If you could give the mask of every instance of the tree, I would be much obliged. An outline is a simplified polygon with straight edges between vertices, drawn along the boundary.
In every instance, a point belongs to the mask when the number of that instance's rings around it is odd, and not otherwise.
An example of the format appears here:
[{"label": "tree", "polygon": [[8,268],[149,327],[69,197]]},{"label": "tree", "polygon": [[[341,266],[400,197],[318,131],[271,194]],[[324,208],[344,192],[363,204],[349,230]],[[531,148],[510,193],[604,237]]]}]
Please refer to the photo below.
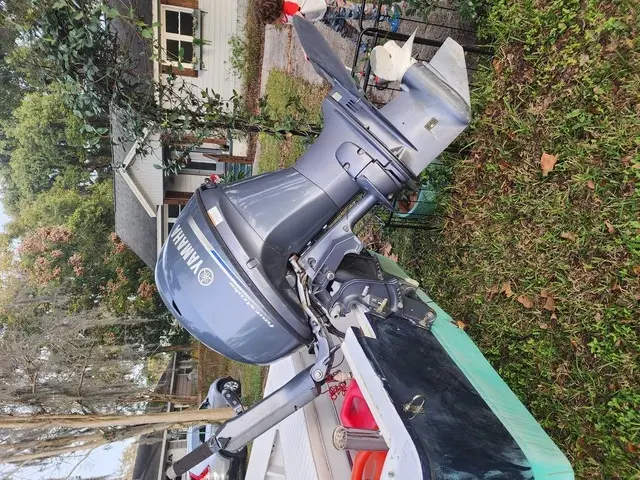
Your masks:
[{"label": "tree", "polygon": [[[82,120],[74,116],[65,105],[63,97],[59,94],[30,93],[25,96],[20,104],[13,112],[11,121],[5,121],[5,134],[7,138],[11,182],[16,186],[21,199],[29,200],[33,195],[51,188],[56,177],[64,175],[67,170],[76,170],[83,167],[88,157],[88,151],[85,147],[86,137],[81,132],[83,124]],[[82,183],[88,182],[89,176],[86,172],[83,178],[77,179]]]},{"label": "tree", "polygon": [[12,112],[19,104],[23,95],[30,90],[14,67],[7,61],[7,57],[11,52],[15,45],[16,31],[0,25],[0,104],[2,107],[0,110],[0,124],[9,118]]},{"label": "tree", "polygon": [[[234,417],[232,408],[218,408],[216,409],[188,410],[177,412],[152,413],[133,415],[42,415],[0,416],[0,439],[4,433],[6,442],[1,443],[3,447],[0,451],[0,461],[7,463],[22,463],[86,449],[129,438],[171,429],[186,428],[187,426],[205,423],[219,423]],[[19,440],[10,438],[16,431],[24,431],[39,432],[39,437]],[[69,431],[78,433],[69,436]],[[105,433],[96,433],[103,429]]]},{"label": "tree", "polygon": [[[262,101],[259,113],[248,111],[239,94],[225,100],[216,93],[206,89],[201,91],[173,75],[165,82],[157,82],[137,72],[140,59],[131,55],[131,43],[146,44],[149,55],[161,53],[160,43],[153,40],[154,25],[150,26],[136,18],[134,8],[115,7],[98,0],[89,0],[79,4],[73,0],[39,1],[31,0],[26,15],[24,6],[8,12],[21,27],[21,39],[28,47],[28,54],[23,54],[18,62],[39,75],[43,85],[54,85],[63,93],[74,114],[84,119],[90,131],[100,136],[106,134],[104,123],[110,112],[116,112],[121,122],[125,137],[143,139],[148,130],[173,132],[165,139],[182,139],[189,136],[197,143],[204,138],[225,135],[229,129],[246,133],[264,132],[276,135],[316,135],[320,127],[313,125],[301,125],[291,117],[275,118]],[[163,168],[172,174],[184,166],[187,155],[163,160]],[[179,57],[178,69],[184,68]]]},{"label": "tree", "polygon": [[112,326],[124,327],[150,321],[133,317],[118,317],[103,309],[95,309],[69,315],[64,307],[56,307],[48,303],[36,303],[31,305],[21,305],[12,311],[0,341],[0,346],[3,352],[3,360],[0,364],[0,407],[7,413],[25,411],[54,413],[128,411],[136,406],[130,401],[133,395],[144,401],[142,395],[150,390],[133,372],[143,361],[144,349],[141,344],[142,338],[129,338],[125,329],[123,339],[114,338]]}]

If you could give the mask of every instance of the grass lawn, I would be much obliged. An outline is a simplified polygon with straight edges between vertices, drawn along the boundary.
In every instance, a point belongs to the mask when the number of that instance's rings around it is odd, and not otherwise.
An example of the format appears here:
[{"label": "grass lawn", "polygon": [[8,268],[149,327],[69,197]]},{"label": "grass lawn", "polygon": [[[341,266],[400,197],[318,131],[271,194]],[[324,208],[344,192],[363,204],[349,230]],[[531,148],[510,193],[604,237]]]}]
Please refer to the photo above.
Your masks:
[{"label": "grass lawn", "polygon": [[[270,72],[266,87],[267,107],[271,109],[276,118],[290,114],[298,121],[304,124],[316,124],[321,123],[320,105],[328,90],[326,87],[311,84],[301,79],[292,77],[281,71],[274,70]],[[304,137],[296,137],[278,138],[265,134],[260,134],[259,138],[261,150],[258,166],[258,173],[262,173],[288,167],[306,150],[308,140]]]},{"label": "grass lawn", "polygon": [[[474,79],[474,123],[464,141],[472,146],[472,155],[451,165],[453,180],[442,234],[396,231],[391,236],[395,251],[442,307],[469,326],[469,333],[499,372],[572,461],[578,479],[640,479],[640,224],[639,220],[640,140],[640,55],[637,2],[514,1],[489,2],[488,13],[481,22],[481,32],[496,41],[497,52],[491,67]],[[553,170],[544,175],[542,163],[548,168],[555,162]]]}]

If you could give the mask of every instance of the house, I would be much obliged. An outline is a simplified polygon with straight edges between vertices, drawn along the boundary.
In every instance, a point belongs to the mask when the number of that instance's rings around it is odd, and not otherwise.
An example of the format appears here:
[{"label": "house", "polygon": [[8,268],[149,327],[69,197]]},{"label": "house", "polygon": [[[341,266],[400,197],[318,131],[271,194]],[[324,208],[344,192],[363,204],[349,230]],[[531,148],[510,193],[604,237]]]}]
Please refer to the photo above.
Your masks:
[{"label": "house", "polygon": [[[164,472],[173,462],[186,454],[187,440],[186,429],[176,429],[141,436],[134,465],[132,480],[165,480]],[[183,353],[174,353],[166,369],[161,376],[155,389],[155,393],[177,396],[192,396],[197,387],[197,362]],[[188,406],[168,402],[163,405],[159,405],[148,408],[147,412],[161,412],[180,411]]]},{"label": "house", "polygon": [[[191,152],[189,167],[167,177],[160,167],[162,160],[180,153],[161,147],[161,132],[149,132],[144,142],[147,147],[141,153],[138,142],[124,141],[117,111],[111,111],[111,137],[116,140],[113,151],[115,214],[115,230],[120,237],[150,268],[154,268],[159,251],[183,206],[202,182],[212,174],[222,175],[230,171],[250,171],[246,142],[228,136],[221,138],[206,138],[200,146]],[[137,16],[148,25],[154,24],[156,36],[162,48],[157,60],[151,60],[152,54],[149,45],[125,24],[114,20],[113,27],[137,61],[135,74],[152,77],[161,84],[171,74],[199,89],[207,88],[216,92],[223,98],[231,98],[234,90],[241,91],[243,82],[231,72],[228,61],[231,54],[229,40],[233,35],[241,34],[246,16],[248,0],[129,0],[117,3],[117,8],[128,11],[130,6]],[[177,55],[182,55],[181,70],[177,65]]]}]

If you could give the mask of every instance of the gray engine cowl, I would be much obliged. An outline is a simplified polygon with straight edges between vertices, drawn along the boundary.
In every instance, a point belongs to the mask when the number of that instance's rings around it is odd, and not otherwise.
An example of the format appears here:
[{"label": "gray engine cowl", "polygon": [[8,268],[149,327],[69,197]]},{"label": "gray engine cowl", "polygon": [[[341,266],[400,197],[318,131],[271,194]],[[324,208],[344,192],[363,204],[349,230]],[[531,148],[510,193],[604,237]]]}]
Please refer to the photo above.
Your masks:
[{"label": "gray engine cowl", "polygon": [[158,260],[155,274],[158,291],[170,311],[191,334],[208,347],[233,360],[256,364],[269,364],[289,354],[307,342],[307,338],[290,327],[262,296],[236,262],[230,258],[226,247],[216,233],[204,207],[198,190],[182,212],[163,247]]}]

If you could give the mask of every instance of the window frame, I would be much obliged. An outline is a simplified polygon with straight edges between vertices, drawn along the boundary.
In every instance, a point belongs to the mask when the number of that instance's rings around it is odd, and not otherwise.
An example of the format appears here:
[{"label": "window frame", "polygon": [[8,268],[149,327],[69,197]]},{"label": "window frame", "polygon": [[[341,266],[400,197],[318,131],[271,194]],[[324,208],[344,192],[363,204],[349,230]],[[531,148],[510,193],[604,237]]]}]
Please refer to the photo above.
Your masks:
[{"label": "window frame", "polygon": [[[161,27],[161,64],[168,65],[178,68],[181,62],[184,68],[185,64],[194,70],[198,70],[199,62],[199,58],[197,54],[195,39],[197,38],[196,34],[200,27],[200,19],[197,14],[199,10],[195,9],[182,7],[171,5],[162,4],[160,9]],[[192,15],[193,21],[196,26],[196,31],[192,32],[191,36],[173,33],[166,31],[166,11],[187,13]],[[168,58],[167,44],[167,40],[171,40],[191,43],[193,55],[191,62],[183,61],[184,62],[173,61]]]},{"label": "window frame", "polygon": [[[186,202],[184,205],[180,204],[173,204],[178,206],[179,211],[178,212],[178,216],[174,217],[169,215],[169,204],[165,205],[166,209],[166,231],[165,240],[169,236],[172,226],[174,226],[177,221],[178,217],[182,211],[186,206]],[[180,368],[186,368],[181,366],[178,370],[178,374],[182,373],[181,372]]]}]

